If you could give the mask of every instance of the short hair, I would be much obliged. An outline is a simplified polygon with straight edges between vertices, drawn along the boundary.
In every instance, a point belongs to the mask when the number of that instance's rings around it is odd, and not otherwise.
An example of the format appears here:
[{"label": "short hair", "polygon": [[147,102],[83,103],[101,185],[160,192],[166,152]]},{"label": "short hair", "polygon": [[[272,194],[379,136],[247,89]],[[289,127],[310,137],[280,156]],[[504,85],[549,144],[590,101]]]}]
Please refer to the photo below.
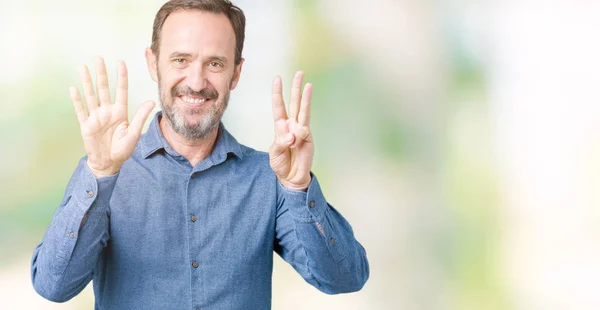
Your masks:
[{"label": "short hair", "polygon": [[235,57],[235,66],[241,62],[245,35],[245,15],[241,9],[227,0],[170,0],[161,7],[157,13],[154,20],[151,47],[152,52],[158,57],[159,53],[159,48],[162,28],[167,17],[174,12],[180,10],[197,10],[217,14],[223,14],[227,16],[233,28],[235,35],[236,44]]}]

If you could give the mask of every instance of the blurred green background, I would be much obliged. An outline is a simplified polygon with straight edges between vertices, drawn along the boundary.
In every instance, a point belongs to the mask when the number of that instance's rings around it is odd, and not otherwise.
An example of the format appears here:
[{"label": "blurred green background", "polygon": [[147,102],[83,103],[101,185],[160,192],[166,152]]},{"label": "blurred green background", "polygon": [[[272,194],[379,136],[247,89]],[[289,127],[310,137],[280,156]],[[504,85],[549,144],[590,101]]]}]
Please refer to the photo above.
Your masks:
[{"label": "blurred green background", "polygon": [[[312,126],[316,144],[315,171],[329,200],[349,220],[359,241],[365,246],[371,266],[371,278],[361,292],[328,297],[308,285],[282,259],[276,258],[273,287],[273,309],[545,309],[599,309],[600,299],[593,288],[600,284],[600,195],[596,192],[600,181],[600,121],[599,94],[594,90],[600,82],[600,44],[597,38],[599,5],[589,2],[547,4],[541,1],[491,3],[487,1],[296,0],[292,1],[242,0],[236,2],[248,15],[242,78],[232,97],[223,122],[241,143],[266,151],[273,139],[270,97],[271,80],[276,74],[284,77],[284,90],[289,88],[294,70],[301,69],[315,86],[312,107]],[[94,54],[105,58],[113,83],[118,59],[124,59],[129,68],[131,113],[146,99],[158,100],[157,91],[145,68],[144,49],[149,46],[153,17],[164,1],[0,1],[0,9],[0,177],[0,309],[93,309],[91,286],[73,300],[61,305],[45,301],[32,290],[28,268],[34,246],[40,241],[83,150],[67,87],[80,86],[76,69],[82,64],[90,65]]]}]

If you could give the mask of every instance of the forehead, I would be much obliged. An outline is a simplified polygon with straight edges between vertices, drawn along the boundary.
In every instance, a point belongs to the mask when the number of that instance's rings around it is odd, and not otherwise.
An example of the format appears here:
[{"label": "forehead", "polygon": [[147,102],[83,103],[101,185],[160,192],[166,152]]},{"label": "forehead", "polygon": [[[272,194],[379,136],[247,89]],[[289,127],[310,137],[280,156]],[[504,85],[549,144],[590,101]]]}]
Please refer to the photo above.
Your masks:
[{"label": "forehead", "polygon": [[167,53],[178,52],[196,54],[216,54],[233,59],[235,51],[235,34],[232,26],[228,18],[223,14],[217,14],[195,10],[179,10],[170,14],[165,21],[161,31],[160,54]]}]

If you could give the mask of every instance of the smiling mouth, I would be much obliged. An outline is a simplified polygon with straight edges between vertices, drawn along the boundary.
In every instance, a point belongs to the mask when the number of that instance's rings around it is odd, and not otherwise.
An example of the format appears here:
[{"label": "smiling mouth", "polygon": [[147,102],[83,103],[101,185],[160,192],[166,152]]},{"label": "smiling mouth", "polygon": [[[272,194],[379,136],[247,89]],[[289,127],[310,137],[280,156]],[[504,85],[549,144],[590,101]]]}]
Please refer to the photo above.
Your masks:
[{"label": "smiling mouth", "polygon": [[186,96],[180,96],[181,100],[189,104],[198,105],[210,100],[211,99],[203,98],[194,97]]}]

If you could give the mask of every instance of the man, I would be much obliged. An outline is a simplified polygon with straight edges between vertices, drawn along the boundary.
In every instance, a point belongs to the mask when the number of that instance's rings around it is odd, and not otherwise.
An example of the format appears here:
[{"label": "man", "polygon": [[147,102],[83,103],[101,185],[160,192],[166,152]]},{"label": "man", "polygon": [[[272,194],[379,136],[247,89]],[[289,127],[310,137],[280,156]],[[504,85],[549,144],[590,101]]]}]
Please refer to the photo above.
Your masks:
[{"label": "man", "polygon": [[283,102],[281,78],[274,79],[272,96],[275,131],[275,140],[268,154],[240,145],[220,123],[231,92],[235,88],[241,74],[245,19],[242,11],[227,0],[171,0],[156,14],[151,48],[146,50],[147,66],[159,89],[162,111],[155,115],[147,132],[140,138],[142,127],[154,106],[154,102],[144,102],[129,124],[127,114],[127,72],[124,62],[119,62],[115,102],[111,103],[105,65],[101,58],[95,58],[96,91],[86,66],[81,71],[86,110],[77,88],[70,89],[87,156],[81,160],[67,187],[65,195],[41,243],[34,251],[32,263],[32,282],[37,292],[51,301],[63,302],[75,296],[93,279],[96,309],[270,309],[273,250],[293,266],[306,281],[329,295],[360,290],[370,274],[364,248],[355,240],[351,227],[339,213],[326,202],[316,178],[310,171],[314,151],[312,135],[309,126],[312,85],[307,83],[302,92],[302,71],[294,76],[289,115]]}]

